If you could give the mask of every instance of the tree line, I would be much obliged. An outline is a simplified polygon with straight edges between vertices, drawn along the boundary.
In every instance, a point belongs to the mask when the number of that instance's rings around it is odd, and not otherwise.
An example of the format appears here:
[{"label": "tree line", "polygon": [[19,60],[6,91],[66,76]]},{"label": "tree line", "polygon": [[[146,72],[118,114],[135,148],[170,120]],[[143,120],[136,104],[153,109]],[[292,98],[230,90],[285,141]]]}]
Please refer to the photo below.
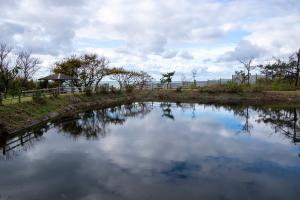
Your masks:
[{"label": "tree line", "polygon": [[29,88],[34,87],[33,81],[30,81],[38,69],[41,62],[39,58],[33,57],[30,51],[24,50],[17,52],[13,51],[13,48],[5,44],[0,44],[0,93],[3,93],[5,97],[10,91],[12,93],[22,88]]},{"label": "tree line", "polygon": [[108,58],[94,54],[85,54],[81,56],[72,56],[56,63],[53,70],[56,73],[61,73],[77,78],[76,80],[72,80],[72,84],[77,87],[80,91],[82,87],[92,87],[97,88],[104,77],[108,77],[112,80],[116,81],[119,85],[120,89],[131,87],[138,87],[142,89],[149,82],[153,79],[147,72],[143,71],[137,71],[125,69],[124,67],[110,67]]},{"label": "tree line", "polygon": [[[92,54],[75,55],[64,58],[56,62],[53,66],[52,72],[65,74],[77,79],[71,81],[71,85],[77,87],[80,91],[84,88],[98,88],[102,80],[106,77],[118,83],[120,89],[135,88],[143,88],[154,79],[146,71],[138,71],[126,69],[123,67],[112,67],[108,58],[91,53]],[[8,94],[14,95],[21,90],[27,90],[46,87],[44,85],[32,80],[35,74],[41,66],[41,60],[33,55],[30,51],[26,50],[18,51],[6,44],[0,43],[0,94],[4,94],[4,98]],[[243,65],[244,70],[235,72],[237,77],[241,77],[241,84],[250,84],[251,71],[258,68],[267,81],[275,81],[281,83],[289,83],[289,84],[297,87],[299,85],[300,65],[300,51],[293,53],[287,60],[276,58],[275,61],[267,64],[253,65],[255,58],[250,58],[238,61]],[[170,71],[162,74],[160,82],[169,88],[175,73],[175,71]],[[197,69],[192,69],[192,75],[195,87],[196,85]],[[182,82],[186,81],[185,76],[182,76]],[[52,83],[54,88],[56,85]]]},{"label": "tree line", "polygon": [[299,85],[300,65],[300,48],[298,51],[292,54],[286,59],[274,58],[272,62],[265,64],[254,65],[253,63],[255,59],[254,58],[238,59],[239,62],[243,65],[244,69],[245,70],[237,71],[235,73],[236,77],[239,77],[242,84],[245,83],[250,84],[251,71],[255,69],[259,69],[260,73],[264,76],[266,81],[273,82],[271,81],[276,81],[280,83],[288,82],[291,85],[293,85],[297,87]]},{"label": "tree line", "polygon": [[[76,80],[71,80],[70,85],[77,87],[80,91],[84,88],[98,88],[104,77],[108,77],[112,80],[118,82],[120,90],[121,89],[132,87],[137,87],[141,89],[146,86],[148,82],[151,82],[153,78],[145,71],[138,71],[125,69],[124,67],[111,67],[109,59],[103,56],[91,53],[92,54],[85,54],[78,56],[76,55],[65,58],[56,62],[52,67],[52,73],[61,73],[76,78]],[[0,43],[0,102],[2,102],[2,93],[5,99],[9,95],[16,96],[23,90],[29,90],[47,87],[57,87],[56,83],[47,83],[33,81],[33,78],[36,73],[41,67],[41,60],[33,55],[29,50],[23,50],[19,51],[4,43]]]}]

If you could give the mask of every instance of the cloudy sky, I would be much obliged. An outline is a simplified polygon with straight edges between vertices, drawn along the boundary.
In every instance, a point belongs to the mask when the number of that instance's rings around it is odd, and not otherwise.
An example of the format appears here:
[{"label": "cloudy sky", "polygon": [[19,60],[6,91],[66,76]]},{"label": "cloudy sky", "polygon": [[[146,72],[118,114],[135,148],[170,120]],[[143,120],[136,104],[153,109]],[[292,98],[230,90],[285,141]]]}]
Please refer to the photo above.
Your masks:
[{"label": "cloudy sky", "polygon": [[273,56],[284,57],[296,51],[300,46],[300,0],[163,0],[43,0],[0,0],[0,42],[8,43],[18,49],[27,48],[43,60],[42,67],[37,76],[47,75],[54,62],[63,57],[88,52],[94,52],[109,58],[112,66],[121,66],[134,69],[147,71],[158,79],[162,72],[176,70],[176,79],[180,80],[183,73],[188,79],[191,75],[191,69],[198,69],[198,80],[204,80],[222,77],[227,79],[236,70],[241,68],[236,59],[252,56],[257,58],[256,62],[265,62],[271,60]]}]

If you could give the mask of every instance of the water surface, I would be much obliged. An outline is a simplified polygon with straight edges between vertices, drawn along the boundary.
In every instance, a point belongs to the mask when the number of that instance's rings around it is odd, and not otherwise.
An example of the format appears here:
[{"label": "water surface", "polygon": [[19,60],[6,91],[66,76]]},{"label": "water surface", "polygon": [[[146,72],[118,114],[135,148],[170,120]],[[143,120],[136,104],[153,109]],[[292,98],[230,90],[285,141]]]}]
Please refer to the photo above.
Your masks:
[{"label": "water surface", "polygon": [[41,129],[34,130],[12,138],[2,138],[0,146],[2,153],[0,157],[0,199],[52,199],[175,199],[300,199],[300,187],[299,129],[299,111],[293,108],[286,109],[256,108],[237,106],[214,106],[191,104],[157,103],[137,103],[117,107],[91,111],[79,114],[69,119],[49,124]]}]

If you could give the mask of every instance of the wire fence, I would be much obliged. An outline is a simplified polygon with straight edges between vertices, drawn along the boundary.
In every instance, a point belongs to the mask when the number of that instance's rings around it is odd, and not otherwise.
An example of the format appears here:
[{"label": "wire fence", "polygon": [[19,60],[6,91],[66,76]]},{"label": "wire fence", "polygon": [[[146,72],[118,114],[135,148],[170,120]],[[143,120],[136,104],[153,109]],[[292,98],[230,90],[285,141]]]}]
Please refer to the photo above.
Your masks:
[{"label": "wire fence", "polygon": [[[159,82],[150,82],[143,85],[137,85],[136,88],[147,90],[172,89],[176,89],[180,87],[182,89],[191,89],[199,87],[203,87],[213,85],[222,85],[227,83],[231,81],[240,84],[242,78],[237,76],[233,75],[231,79],[216,79],[204,81],[175,81],[168,84],[163,84]],[[27,90],[21,91],[16,95],[5,96],[0,93],[0,103],[8,104],[13,103],[20,103],[23,101],[28,101],[32,100],[32,96],[36,93],[39,92],[45,96],[49,96],[57,94],[78,94],[85,90],[84,86],[80,88],[76,87],[68,87],[62,86],[64,87],[49,88],[45,89],[31,90]],[[104,86],[108,91],[112,87],[119,88],[115,83],[105,83],[100,86]],[[258,75],[251,75],[250,80],[250,84],[255,84],[260,77],[262,76]],[[92,90],[96,91],[96,88],[92,88]]]}]

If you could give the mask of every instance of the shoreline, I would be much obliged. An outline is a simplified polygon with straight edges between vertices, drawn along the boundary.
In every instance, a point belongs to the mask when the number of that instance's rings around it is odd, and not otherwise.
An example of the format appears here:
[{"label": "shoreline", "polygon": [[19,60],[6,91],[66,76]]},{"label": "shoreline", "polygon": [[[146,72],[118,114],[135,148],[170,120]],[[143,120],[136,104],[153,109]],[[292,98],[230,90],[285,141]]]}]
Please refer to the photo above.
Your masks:
[{"label": "shoreline", "polygon": [[271,92],[249,93],[202,93],[198,91],[191,91],[193,90],[177,92],[173,90],[162,90],[144,91],[136,90],[131,93],[112,94],[94,95],[89,97],[84,95],[66,96],[61,96],[58,98],[51,98],[47,99],[45,104],[37,104],[33,102],[26,102],[19,104],[8,105],[0,107],[0,135],[9,135],[18,133],[59,118],[68,117],[80,112],[83,112],[97,107],[98,109],[115,106],[122,104],[137,102],[174,102],[208,104],[228,104],[237,104],[247,106],[270,106],[283,107],[300,106],[300,92],[296,91],[286,92]]}]

